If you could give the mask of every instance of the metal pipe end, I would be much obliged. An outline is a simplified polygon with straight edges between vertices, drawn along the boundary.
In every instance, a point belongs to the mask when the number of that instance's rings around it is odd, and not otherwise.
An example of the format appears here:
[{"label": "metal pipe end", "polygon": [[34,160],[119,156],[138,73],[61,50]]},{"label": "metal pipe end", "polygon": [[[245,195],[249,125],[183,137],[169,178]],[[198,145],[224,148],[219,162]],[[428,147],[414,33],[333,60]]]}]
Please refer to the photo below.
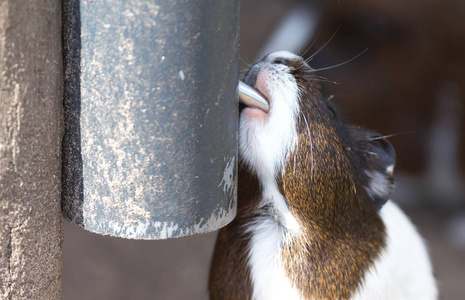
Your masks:
[{"label": "metal pipe end", "polygon": [[239,81],[238,89],[239,99],[240,102],[248,106],[257,107],[267,112],[269,111],[269,105],[266,99],[262,96],[253,88],[241,81]]}]

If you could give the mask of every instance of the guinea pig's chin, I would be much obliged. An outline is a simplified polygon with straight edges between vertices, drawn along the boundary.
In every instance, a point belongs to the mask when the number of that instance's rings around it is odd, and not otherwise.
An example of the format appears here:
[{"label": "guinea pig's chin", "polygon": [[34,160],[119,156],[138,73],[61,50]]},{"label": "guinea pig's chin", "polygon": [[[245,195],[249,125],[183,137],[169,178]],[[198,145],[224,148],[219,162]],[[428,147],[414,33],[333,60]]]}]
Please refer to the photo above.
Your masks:
[{"label": "guinea pig's chin", "polygon": [[268,115],[269,114],[259,108],[251,107],[246,107],[242,112],[243,117],[250,119],[261,120],[266,120]]}]

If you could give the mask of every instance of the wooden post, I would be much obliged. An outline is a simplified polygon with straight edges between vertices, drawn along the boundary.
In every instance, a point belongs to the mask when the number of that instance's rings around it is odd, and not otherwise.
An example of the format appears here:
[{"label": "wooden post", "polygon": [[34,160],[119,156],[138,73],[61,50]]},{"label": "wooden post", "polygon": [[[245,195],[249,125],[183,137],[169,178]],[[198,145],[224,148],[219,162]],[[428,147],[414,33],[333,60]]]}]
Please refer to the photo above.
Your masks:
[{"label": "wooden post", "polygon": [[61,299],[61,277],[63,230],[60,206],[61,194],[61,143],[63,127],[62,122],[62,65],[61,42],[61,0],[0,0],[0,299]]}]

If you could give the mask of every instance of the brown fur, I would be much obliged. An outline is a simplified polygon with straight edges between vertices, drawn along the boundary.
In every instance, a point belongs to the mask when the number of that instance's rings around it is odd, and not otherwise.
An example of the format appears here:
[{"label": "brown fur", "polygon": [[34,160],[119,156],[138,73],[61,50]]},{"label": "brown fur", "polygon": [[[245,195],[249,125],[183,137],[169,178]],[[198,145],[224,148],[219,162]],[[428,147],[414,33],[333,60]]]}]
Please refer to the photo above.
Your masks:
[{"label": "brown fur", "polygon": [[[306,237],[285,248],[283,254],[291,281],[295,283],[306,298],[325,299],[347,299],[361,283],[363,274],[371,265],[384,245],[385,239],[384,226],[363,188],[359,183],[363,178],[358,178],[349,158],[351,155],[339,137],[338,131],[329,118],[328,114],[321,110],[326,108],[325,100],[318,91],[309,89],[305,93],[301,109],[308,123],[308,129],[303,119],[299,127],[299,147],[295,153],[291,153],[284,174],[278,183],[284,196],[288,201],[291,211],[304,225]],[[305,86],[310,83],[301,83]]]}]

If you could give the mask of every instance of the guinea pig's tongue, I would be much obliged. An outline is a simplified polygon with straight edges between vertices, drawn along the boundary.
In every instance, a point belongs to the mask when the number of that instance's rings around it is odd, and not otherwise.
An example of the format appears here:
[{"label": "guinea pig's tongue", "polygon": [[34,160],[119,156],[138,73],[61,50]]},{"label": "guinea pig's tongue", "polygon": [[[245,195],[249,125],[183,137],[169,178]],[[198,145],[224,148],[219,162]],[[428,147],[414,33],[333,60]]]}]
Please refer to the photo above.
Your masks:
[{"label": "guinea pig's tongue", "polygon": [[266,112],[268,112],[269,108],[269,104],[267,100],[263,95],[263,94],[241,81],[239,81],[238,89],[239,91],[239,101],[244,104],[248,106],[260,108]]}]

